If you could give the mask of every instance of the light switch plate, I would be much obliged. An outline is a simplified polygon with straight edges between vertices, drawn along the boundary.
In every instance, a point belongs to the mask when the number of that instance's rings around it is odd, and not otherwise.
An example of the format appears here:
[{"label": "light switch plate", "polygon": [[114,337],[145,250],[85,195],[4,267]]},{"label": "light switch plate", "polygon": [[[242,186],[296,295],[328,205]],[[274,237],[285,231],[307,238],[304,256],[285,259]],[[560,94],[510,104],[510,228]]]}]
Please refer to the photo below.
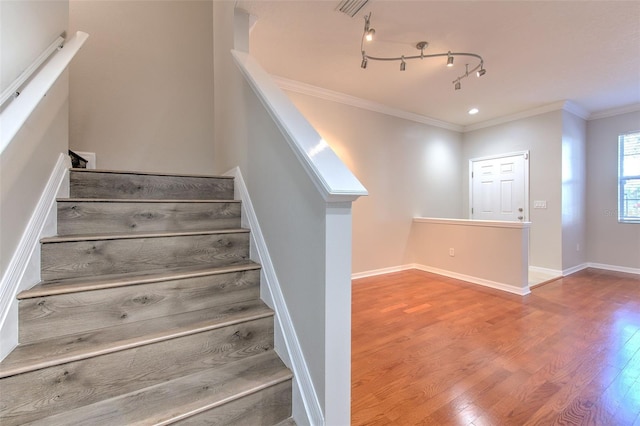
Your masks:
[{"label": "light switch plate", "polygon": [[545,209],[547,208],[547,204],[546,200],[535,200],[534,203],[534,209]]}]

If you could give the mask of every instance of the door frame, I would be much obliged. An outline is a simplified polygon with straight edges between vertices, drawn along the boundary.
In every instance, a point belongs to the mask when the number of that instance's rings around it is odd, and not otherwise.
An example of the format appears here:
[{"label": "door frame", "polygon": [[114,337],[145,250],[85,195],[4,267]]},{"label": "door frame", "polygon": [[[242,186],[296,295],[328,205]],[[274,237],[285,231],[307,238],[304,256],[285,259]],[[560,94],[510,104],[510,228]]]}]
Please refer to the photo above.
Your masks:
[{"label": "door frame", "polygon": [[524,156],[524,209],[522,222],[529,222],[529,163],[530,155],[529,150],[524,150],[522,151],[518,151],[507,153],[493,155],[473,158],[469,160],[468,173],[468,194],[469,198],[468,213],[468,218],[472,220],[473,194],[473,183],[472,179],[473,167],[473,163],[476,162],[488,160],[492,160],[509,157],[520,156]]}]

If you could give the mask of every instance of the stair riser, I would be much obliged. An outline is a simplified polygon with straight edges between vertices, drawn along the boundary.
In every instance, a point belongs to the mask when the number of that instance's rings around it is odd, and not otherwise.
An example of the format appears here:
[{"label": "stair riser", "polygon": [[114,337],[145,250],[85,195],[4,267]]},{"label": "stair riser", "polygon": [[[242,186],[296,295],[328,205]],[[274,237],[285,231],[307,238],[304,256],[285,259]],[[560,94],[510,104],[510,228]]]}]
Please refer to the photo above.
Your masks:
[{"label": "stair riser", "polygon": [[187,177],[116,173],[86,172],[70,171],[70,197],[75,198],[98,198],[173,199],[182,200],[186,199],[203,200],[229,200],[234,198],[233,179],[206,177]]},{"label": "stair riser", "polygon": [[241,222],[240,203],[164,203],[152,202],[148,203],[116,202],[81,202],[57,201],[58,235],[64,235],[102,233],[115,233],[132,231],[136,232],[151,231],[182,230],[225,229],[240,228]]},{"label": "stair riser", "polygon": [[3,426],[18,425],[41,418],[53,415],[107,398],[147,387],[210,367],[263,352],[273,347],[273,318],[264,318],[220,329],[148,345],[19,375],[3,379],[0,395],[0,416]]},{"label": "stair riser", "polygon": [[271,426],[291,417],[292,382],[289,380],[247,396],[172,424],[183,426],[207,426],[214,425],[237,426]]},{"label": "stair riser", "polygon": [[114,274],[148,270],[157,270],[185,266],[222,266],[235,264],[249,259],[249,233],[240,233],[181,236],[71,242],[59,242],[43,243],[41,250],[41,276],[43,280],[50,280],[106,274]]},{"label": "stair riser", "polygon": [[19,341],[24,344],[43,339],[89,331],[106,327],[167,316],[184,312],[200,310],[259,298],[259,288],[260,270],[248,271],[114,288],[21,300],[19,304]]}]

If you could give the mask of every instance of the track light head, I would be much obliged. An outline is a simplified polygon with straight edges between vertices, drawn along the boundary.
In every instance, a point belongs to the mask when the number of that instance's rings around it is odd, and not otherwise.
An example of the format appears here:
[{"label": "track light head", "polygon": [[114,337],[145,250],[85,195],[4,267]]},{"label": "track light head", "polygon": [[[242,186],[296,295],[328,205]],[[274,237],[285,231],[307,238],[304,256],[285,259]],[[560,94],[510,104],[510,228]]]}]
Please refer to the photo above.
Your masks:
[{"label": "track light head", "polygon": [[459,90],[461,89],[461,85],[460,81],[456,81],[458,82],[455,82],[454,88],[455,90]]},{"label": "track light head", "polygon": [[375,33],[375,29],[371,28],[366,32],[365,39],[366,41],[371,42],[374,38]]},{"label": "track light head", "polygon": [[485,75],[486,73],[486,68],[485,70],[482,66],[481,69],[477,71],[477,76],[480,77]]},{"label": "track light head", "polygon": [[447,67],[452,67],[454,62],[454,58],[451,54],[451,52],[448,52],[447,61]]},{"label": "track light head", "polygon": [[367,67],[367,58],[365,57],[364,56],[361,64],[361,68],[366,69]]},{"label": "track light head", "polygon": [[401,57],[400,71],[405,71],[406,69],[406,63],[404,59],[404,56]]}]

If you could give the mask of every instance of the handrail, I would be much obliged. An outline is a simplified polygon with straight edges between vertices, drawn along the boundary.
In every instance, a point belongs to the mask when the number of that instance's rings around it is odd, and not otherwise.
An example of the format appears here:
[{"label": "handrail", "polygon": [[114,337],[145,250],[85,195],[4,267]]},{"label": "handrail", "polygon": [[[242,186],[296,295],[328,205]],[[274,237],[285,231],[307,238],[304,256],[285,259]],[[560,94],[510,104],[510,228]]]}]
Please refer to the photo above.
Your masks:
[{"label": "handrail", "polygon": [[233,57],[240,70],[279,128],[298,159],[326,202],[351,202],[361,196],[368,195],[367,190],[339,158],[327,143],[297,109],[271,77],[249,54],[235,50],[231,50]]},{"label": "handrail", "polygon": [[[88,37],[87,33],[78,31],[73,38],[64,44],[63,48],[53,54],[49,60],[35,76],[31,79],[20,93],[0,114],[0,153],[2,153],[46,94],[66,68]],[[43,58],[41,64],[49,57]],[[28,74],[23,82],[29,79]],[[38,59],[44,57],[44,53]],[[10,87],[14,87],[15,82]],[[24,72],[19,79],[25,74]]]},{"label": "handrail", "polygon": [[5,104],[6,101],[13,96],[19,93],[19,90],[23,83],[28,80],[31,76],[40,66],[47,59],[58,49],[63,47],[64,43],[64,38],[60,36],[51,43],[31,65],[20,74],[13,83],[4,90],[0,96],[0,106]]}]

